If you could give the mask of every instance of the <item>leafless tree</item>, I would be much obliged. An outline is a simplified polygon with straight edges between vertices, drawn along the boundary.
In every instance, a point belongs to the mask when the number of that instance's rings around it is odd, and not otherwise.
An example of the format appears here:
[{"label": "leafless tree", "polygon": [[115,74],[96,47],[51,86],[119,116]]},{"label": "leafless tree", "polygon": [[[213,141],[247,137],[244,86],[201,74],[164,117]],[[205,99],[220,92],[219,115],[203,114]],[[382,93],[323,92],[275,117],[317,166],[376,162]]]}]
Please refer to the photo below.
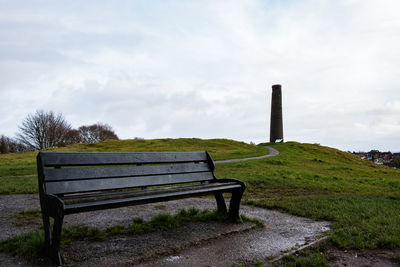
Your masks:
[{"label": "leafless tree", "polygon": [[77,144],[82,143],[82,139],[79,130],[74,129],[70,129],[72,130],[69,130],[66,136],[66,139],[65,144],[68,145],[73,144]]},{"label": "leafless tree", "polygon": [[33,114],[29,114],[22,123],[19,127],[20,131],[17,135],[18,140],[25,145],[30,148],[37,150],[45,149],[46,148],[56,146],[62,146],[66,144],[66,140],[67,134],[71,129],[70,124],[66,121],[61,113],[55,115],[53,111],[46,112],[42,110],[38,110]]},{"label": "leafless tree", "polygon": [[3,135],[0,138],[0,153],[10,153],[8,144],[9,142],[9,138]]},{"label": "leafless tree", "polygon": [[22,152],[27,150],[26,146],[16,140],[3,135],[1,135],[0,140],[0,153],[9,153]]},{"label": "leafless tree", "polygon": [[111,139],[118,140],[118,137],[110,126],[106,124],[97,123],[92,125],[79,127],[79,131],[81,139],[81,142],[86,143],[94,143],[106,140],[107,139]]}]

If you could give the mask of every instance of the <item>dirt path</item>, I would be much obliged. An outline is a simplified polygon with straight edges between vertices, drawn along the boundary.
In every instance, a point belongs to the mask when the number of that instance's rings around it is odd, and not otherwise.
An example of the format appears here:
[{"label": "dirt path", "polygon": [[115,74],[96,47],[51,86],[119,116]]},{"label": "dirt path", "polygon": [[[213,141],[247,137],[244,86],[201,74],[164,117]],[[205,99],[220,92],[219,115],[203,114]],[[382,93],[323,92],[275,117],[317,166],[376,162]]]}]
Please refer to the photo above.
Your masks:
[{"label": "dirt path", "polygon": [[247,158],[237,159],[223,160],[213,161],[216,163],[227,163],[236,162],[252,160],[257,159],[261,159],[271,157],[278,155],[279,155],[279,151],[271,147],[267,146],[264,147],[269,150],[269,154],[255,157]]}]

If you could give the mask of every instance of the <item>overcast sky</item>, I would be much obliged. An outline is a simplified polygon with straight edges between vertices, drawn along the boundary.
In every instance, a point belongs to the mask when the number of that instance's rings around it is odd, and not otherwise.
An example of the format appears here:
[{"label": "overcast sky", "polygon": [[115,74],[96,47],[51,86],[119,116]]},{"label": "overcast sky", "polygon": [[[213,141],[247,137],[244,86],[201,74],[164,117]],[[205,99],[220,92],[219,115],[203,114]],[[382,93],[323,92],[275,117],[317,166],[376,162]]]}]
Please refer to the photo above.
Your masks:
[{"label": "overcast sky", "polygon": [[354,151],[374,149],[400,151],[400,0],[274,0],[220,0],[194,0],[58,1],[42,0],[34,1],[0,0],[0,133],[13,138],[25,117],[39,109],[60,112],[73,127],[100,122],[110,124],[121,139],[140,137],[147,138],[177,138],[181,137],[224,138],[256,143],[268,141],[272,84],[282,84],[284,139],[324,145]]}]

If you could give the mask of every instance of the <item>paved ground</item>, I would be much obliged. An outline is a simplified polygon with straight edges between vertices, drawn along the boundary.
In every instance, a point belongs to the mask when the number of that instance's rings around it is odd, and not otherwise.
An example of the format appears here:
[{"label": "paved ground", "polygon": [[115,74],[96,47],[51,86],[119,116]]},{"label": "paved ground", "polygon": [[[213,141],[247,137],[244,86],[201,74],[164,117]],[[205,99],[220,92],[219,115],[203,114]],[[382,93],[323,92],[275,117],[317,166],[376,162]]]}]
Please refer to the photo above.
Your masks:
[{"label": "paved ground", "polygon": [[[151,233],[142,235],[120,236],[113,237],[101,242],[74,241],[61,251],[71,266],[130,266],[134,265],[149,266],[224,266],[243,263],[248,264],[256,260],[265,261],[268,256],[278,256],[283,252],[315,240],[329,230],[329,222],[316,222],[309,219],[292,216],[275,211],[249,207],[242,205],[241,213],[253,218],[257,218],[265,222],[265,229],[254,229],[251,223],[240,224],[218,223],[214,222],[204,223],[190,223],[176,229]],[[71,225],[81,223],[102,228],[117,224],[128,225],[134,217],[142,217],[148,219],[161,212],[176,213],[182,208],[195,207],[201,209],[216,209],[215,200],[210,198],[193,198],[181,200],[101,211],[70,215],[65,217],[65,225]],[[15,213],[25,209],[39,209],[39,203],[37,195],[1,195],[0,200],[0,240],[26,232],[39,229],[41,224],[40,218],[31,222],[24,227],[15,227]],[[32,264],[20,259],[0,254],[1,266],[31,266]]]}]

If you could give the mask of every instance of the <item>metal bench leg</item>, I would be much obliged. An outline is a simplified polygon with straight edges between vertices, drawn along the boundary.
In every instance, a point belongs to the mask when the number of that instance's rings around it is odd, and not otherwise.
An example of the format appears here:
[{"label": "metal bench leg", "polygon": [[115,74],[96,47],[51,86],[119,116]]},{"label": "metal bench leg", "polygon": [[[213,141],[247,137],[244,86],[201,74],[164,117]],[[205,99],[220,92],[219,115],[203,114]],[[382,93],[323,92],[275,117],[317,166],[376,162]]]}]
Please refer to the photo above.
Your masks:
[{"label": "metal bench leg", "polygon": [[225,214],[227,213],[227,209],[224,197],[223,198],[223,193],[221,192],[217,192],[213,195],[215,195],[215,197],[217,204],[218,212]]},{"label": "metal bench leg", "polygon": [[45,253],[49,255],[50,254],[51,244],[51,235],[50,222],[50,218],[49,216],[42,213],[43,224],[44,228],[45,248]]},{"label": "metal bench leg", "polygon": [[236,190],[232,192],[232,196],[230,202],[228,215],[230,219],[234,221],[240,218],[239,215],[239,211],[240,203],[244,190],[245,189],[239,189],[241,190]]},{"label": "metal bench leg", "polygon": [[54,218],[53,233],[52,232],[51,250],[50,255],[52,259],[58,266],[62,265],[63,261],[60,252],[60,247],[61,233],[63,221],[63,214],[57,216]]}]

